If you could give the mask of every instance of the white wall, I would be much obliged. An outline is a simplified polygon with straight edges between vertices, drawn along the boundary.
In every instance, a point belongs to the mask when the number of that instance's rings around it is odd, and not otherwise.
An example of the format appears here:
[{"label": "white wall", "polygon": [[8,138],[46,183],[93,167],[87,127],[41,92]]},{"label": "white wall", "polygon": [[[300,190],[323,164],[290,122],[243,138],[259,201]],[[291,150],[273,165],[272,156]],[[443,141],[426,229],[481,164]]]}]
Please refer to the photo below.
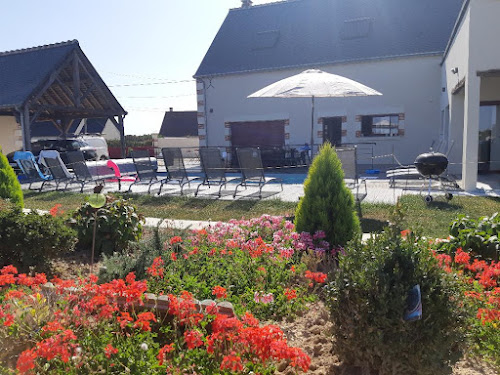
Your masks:
[{"label": "white wall", "polygon": [[102,135],[106,140],[119,140],[120,138],[120,133],[117,127],[108,119],[103,130]]},{"label": "white wall", "polygon": [[[450,104],[450,140],[455,139],[455,146],[450,156],[451,168],[452,172],[458,172],[459,167],[464,163],[461,171],[464,175],[464,187],[469,190],[474,189],[477,176],[477,169],[475,165],[478,151],[479,107],[481,101],[500,101],[500,78],[496,77],[480,78],[476,73],[491,70],[500,70],[500,49],[496,48],[492,38],[500,34],[500,2],[496,0],[471,0],[448,53],[442,67],[442,82],[446,90],[441,99],[441,109]],[[466,78],[465,86],[460,94],[452,95],[452,91],[459,79]],[[458,74],[451,74],[452,68],[458,68]]]},{"label": "white wall", "polygon": [[161,148],[170,147],[180,147],[182,150],[183,156],[187,158],[193,158],[198,157],[199,142],[197,137],[168,137],[154,138],[153,136],[153,145],[157,150],[160,158]]},{"label": "white wall", "polygon": [[11,152],[16,151],[22,149],[23,145],[22,140],[22,134],[20,125],[16,122],[15,117],[11,116],[0,116],[0,146],[2,151],[5,155]]},{"label": "white wall", "polygon": [[[412,163],[418,154],[427,151],[433,140],[438,140],[440,128],[440,104],[441,56],[429,56],[393,59],[380,61],[322,66],[317,67],[322,70],[347,77],[360,82],[381,92],[384,96],[372,97],[338,98],[316,98],[315,127],[315,136],[322,127],[316,120],[321,117],[346,116],[348,121],[343,124],[343,129],[347,130],[347,136],[342,138],[342,143],[376,142],[375,155],[391,154],[393,150],[402,163]],[[310,141],[311,123],[311,100],[307,98],[287,99],[268,98],[248,99],[248,95],[276,81],[301,72],[304,69],[249,73],[242,75],[231,75],[211,78],[211,86],[206,79],[205,101],[208,145],[229,146],[229,142],[225,138],[227,131],[224,126],[224,122],[289,119],[289,124],[284,131],[290,134],[289,144],[302,144]],[[356,121],[356,115],[373,115],[392,113],[405,113],[404,125],[405,135],[400,137],[356,137],[356,131],[361,131],[361,123]],[[393,163],[391,158],[377,159],[377,163]],[[315,143],[321,139],[315,138]]]}]

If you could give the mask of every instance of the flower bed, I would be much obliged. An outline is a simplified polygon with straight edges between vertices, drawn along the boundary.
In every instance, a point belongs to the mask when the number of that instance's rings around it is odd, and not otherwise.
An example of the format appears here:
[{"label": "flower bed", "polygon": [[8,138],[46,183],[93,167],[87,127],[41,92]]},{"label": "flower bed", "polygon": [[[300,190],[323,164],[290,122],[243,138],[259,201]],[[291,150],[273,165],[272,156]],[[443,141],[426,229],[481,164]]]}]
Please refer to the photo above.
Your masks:
[{"label": "flower bed", "polygon": [[494,362],[496,366],[500,368],[500,287],[499,283],[500,277],[500,262],[482,260],[473,257],[459,247],[453,255],[443,254],[436,254],[440,266],[448,272],[454,272],[458,274],[463,281],[463,288],[464,300],[474,312],[469,320],[469,332],[471,336],[473,344],[473,350],[481,356],[489,359]]},{"label": "flower bed", "polygon": [[[137,281],[133,272],[125,278],[98,285],[96,276],[75,281],[56,278],[51,280],[53,287],[48,286],[46,278],[42,273],[32,277],[20,273],[12,266],[2,268],[0,280],[1,295],[0,316],[2,349],[1,362],[16,368],[19,373],[84,373],[104,371],[108,373],[181,373],[186,372],[204,374],[235,372],[273,373],[275,362],[286,361],[292,367],[307,371],[311,360],[301,349],[288,346],[282,331],[276,325],[261,325],[250,311],[261,317],[283,317],[303,309],[306,302],[315,298],[319,286],[325,283],[326,275],[313,269],[322,256],[329,251],[322,232],[314,235],[294,233],[294,225],[279,218],[265,216],[259,219],[219,224],[202,231],[195,231],[185,238],[175,236],[166,242],[161,257],[156,258],[147,271],[148,279]],[[225,300],[232,302],[237,315],[226,314],[232,311]],[[308,271],[305,260],[313,267]]]},{"label": "flower bed", "polygon": [[163,254],[155,259],[147,271],[149,292],[178,294],[183,289],[188,290],[201,299],[215,298],[224,298],[232,303],[237,314],[242,314],[248,310],[260,318],[278,318],[293,315],[304,308],[306,302],[314,300],[317,296],[318,287],[326,282],[326,274],[307,269],[306,261],[313,269],[329,250],[329,244],[323,240],[325,233],[319,232],[314,235],[294,232],[294,225],[280,217],[264,216],[258,219],[235,221],[228,223],[219,223],[206,229],[195,231],[185,239],[175,236],[165,243]]},{"label": "flower bed", "polygon": [[191,293],[184,291],[180,296],[168,295],[168,314],[144,308],[143,303],[148,282],[135,280],[134,274],[129,274],[125,280],[115,280],[109,283],[98,284],[95,277],[75,281],[53,278],[56,296],[42,293],[42,286],[47,281],[45,275],[39,274],[33,277],[17,273],[16,267],[8,266],[1,270],[0,282],[2,303],[0,309],[1,360],[4,366],[15,364],[18,373],[84,374],[97,372],[116,373],[166,373],[178,374],[186,372],[204,374],[250,371],[266,374],[273,373],[273,363],[282,360],[288,360],[291,366],[307,371],[311,359],[298,348],[289,347],[281,330],[275,325],[260,325],[249,311],[240,318],[220,314],[215,303],[206,305],[204,313],[200,311]]}]

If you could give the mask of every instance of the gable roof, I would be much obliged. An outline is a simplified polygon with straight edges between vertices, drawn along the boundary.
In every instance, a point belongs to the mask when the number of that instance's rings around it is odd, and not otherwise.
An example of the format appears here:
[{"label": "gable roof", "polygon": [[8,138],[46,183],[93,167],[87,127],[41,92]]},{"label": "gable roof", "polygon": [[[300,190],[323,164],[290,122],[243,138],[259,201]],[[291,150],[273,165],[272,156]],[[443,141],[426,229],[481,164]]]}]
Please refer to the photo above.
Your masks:
[{"label": "gable roof", "polygon": [[460,10],[463,0],[292,0],[230,10],[194,77],[211,76],[265,70],[312,66],[327,64],[429,54],[442,54],[445,48]]},{"label": "gable roof", "polygon": [[29,96],[53,70],[61,64],[74,49],[78,47],[78,42],[74,40],[72,41],[37,47],[4,52],[0,52],[0,81],[1,85],[0,94],[0,107],[12,107],[18,105],[22,105]]},{"label": "gable roof", "polygon": [[124,115],[126,112],[111,92],[81,49],[77,40],[4,52],[0,52],[0,114],[15,114],[19,109],[28,104],[29,109],[40,121],[58,118],[106,117]]},{"label": "gable roof", "polygon": [[165,113],[161,128],[159,134],[165,137],[177,137],[194,136],[198,136],[198,128],[197,111],[166,111]]}]

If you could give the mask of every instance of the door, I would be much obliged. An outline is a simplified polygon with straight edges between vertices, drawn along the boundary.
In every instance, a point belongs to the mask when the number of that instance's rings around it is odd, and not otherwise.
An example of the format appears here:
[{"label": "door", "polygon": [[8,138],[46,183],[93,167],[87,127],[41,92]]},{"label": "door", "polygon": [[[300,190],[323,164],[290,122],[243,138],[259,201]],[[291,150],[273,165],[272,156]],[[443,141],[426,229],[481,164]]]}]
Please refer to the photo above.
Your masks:
[{"label": "door", "polygon": [[231,123],[231,141],[233,147],[258,147],[262,148],[279,147],[284,147],[284,120],[279,120],[277,121],[264,121]]},{"label": "door", "polygon": [[233,151],[238,147],[260,147],[262,159],[264,166],[273,166],[282,165],[283,161],[283,151],[285,139],[285,120],[276,120],[274,121],[237,122],[231,124],[231,140]]},{"label": "door", "polygon": [[340,146],[342,142],[342,117],[331,117],[327,118],[323,118],[323,143],[330,142],[334,146]]}]

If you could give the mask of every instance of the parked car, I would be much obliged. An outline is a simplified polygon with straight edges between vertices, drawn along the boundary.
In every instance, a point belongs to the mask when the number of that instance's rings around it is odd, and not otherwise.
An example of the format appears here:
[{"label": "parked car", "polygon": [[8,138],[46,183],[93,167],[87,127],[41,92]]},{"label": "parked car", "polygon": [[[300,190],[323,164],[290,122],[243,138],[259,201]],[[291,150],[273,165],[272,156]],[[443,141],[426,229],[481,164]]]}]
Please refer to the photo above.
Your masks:
[{"label": "parked car", "polygon": [[105,160],[109,159],[109,156],[108,145],[105,138],[100,136],[88,135],[83,135],[78,138],[92,147],[95,148],[97,155],[97,159],[100,160]]},{"label": "parked car", "polygon": [[72,138],[70,139],[44,139],[32,142],[32,151],[35,156],[39,154],[41,150],[57,150],[61,155],[62,160],[67,164],[66,152],[71,151],[77,151],[79,150],[83,152],[85,160],[98,160],[97,153],[96,149],[80,139]]}]

